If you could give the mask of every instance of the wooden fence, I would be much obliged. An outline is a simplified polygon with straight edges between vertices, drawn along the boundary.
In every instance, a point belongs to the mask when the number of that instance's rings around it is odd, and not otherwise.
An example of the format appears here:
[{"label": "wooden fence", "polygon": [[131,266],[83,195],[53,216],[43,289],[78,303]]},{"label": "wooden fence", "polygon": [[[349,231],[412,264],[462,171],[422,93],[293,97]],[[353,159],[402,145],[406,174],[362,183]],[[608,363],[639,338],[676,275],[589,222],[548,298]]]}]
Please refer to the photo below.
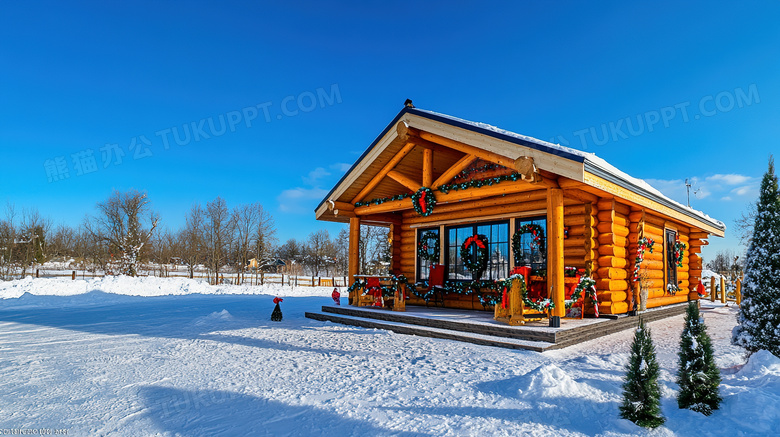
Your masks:
[{"label": "wooden fence", "polygon": [[[231,285],[255,285],[278,284],[282,286],[299,287],[348,287],[347,276],[334,276],[324,277],[320,276],[292,275],[273,273],[241,274],[233,273],[220,273],[216,283]],[[111,276],[101,272],[53,270],[46,270],[36,269],[33,273],[36,278],[46,278],[69,277],[73,280]],[[214,284],[214,275],[196,271],[192,279],[207,281]],[[190,278],[189,273],[185,271],[162,272],[162,277]],[[153,273],[140,273],[138,277],[160,276],[159,272]]]}]

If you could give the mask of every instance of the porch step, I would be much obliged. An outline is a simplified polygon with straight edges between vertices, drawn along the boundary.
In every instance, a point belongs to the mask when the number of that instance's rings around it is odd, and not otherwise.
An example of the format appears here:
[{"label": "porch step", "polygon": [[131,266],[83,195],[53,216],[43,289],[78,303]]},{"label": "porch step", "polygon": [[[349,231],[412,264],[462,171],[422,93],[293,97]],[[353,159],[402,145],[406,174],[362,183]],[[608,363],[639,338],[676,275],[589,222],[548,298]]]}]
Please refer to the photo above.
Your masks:
[{"label": "porch step", "polygon": [[[684,314],[688,303],[683,303],[648,310],[635,317],[609,315],[598,319],[587,319],[563,328],[552,328],[542,325],[509,326],[492,322],[492,313],[473,318],[474,311],[463,311],[473,315],[469,317],[456,313],[447,319],[423,312],[396,312],[368,307],[322,306],[322,312],[306,312],[305,317],[312,319],[368,328],[387,329],[398,333],[456,340],[485,345],[517,349],[525,349],[539,352],[566,347],[636,327],[641,318],[645,323]],[[463,317],[466,321],[452,320]]]},{"label": "porch step", "polygon": [[541,352],[558,347],[555,343],[540,341],[534,341],[489,335],[417,325],[407,323],[386,321],[363,317],[344,315],[324,311],[320,313],[306,312],[305,317],[316,320],[331,322],[354,326],[387,330],[402,334],[453,340],[488,346],[516,349],[521,349]]},{"label": "porch step", "polygon": [[423,316],[419,316],[404,312],[396,312],[366,307],[359,309],[353,307],[339,306],[322,306],[322,312],[407,324],[447,330],[467,332],[482,335],[525,340],[535,342],[556,343],[558,333],[555,328],[532,330],[525,330],[505,325],[488,324],[436,319]]}]

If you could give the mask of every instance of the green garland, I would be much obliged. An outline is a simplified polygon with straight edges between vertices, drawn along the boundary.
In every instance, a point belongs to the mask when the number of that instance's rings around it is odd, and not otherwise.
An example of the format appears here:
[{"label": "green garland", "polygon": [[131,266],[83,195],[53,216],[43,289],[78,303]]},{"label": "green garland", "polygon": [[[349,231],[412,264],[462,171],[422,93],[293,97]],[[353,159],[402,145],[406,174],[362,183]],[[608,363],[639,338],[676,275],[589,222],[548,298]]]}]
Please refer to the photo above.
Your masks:
[{"label": "green garland", "polygon": [[632,281],[635,282],[639,280],[639,276],[640,266],[644,259],[645,250],[649,250],[653,254],[653,247],[655,243],[652,238],[642,237],[638,242],[637,252],[633,271],[632,276]]},{"label": "green garland", "polygon": [[469,169],[466,169],[462,171],[451,180],[465,179],[469,176],[476,173],[482,173],[493,170],[500,169],[507,169],[507,167],[497,164],[489,163],[482,166]]},{"label": "green garland", "polygon": [[438,233],[433,231],[425,231],[420,238],[418,245],[417,252],[418,258],[432,262],[439,262],[440,245],[440,241]]},{"label": "green garland", "polygon": [[675,233],[675,243],[673,247],[673,260],[672,258],[673,263],[677,265],[677,267],[683,267],[684,250],[687,248],[686,244],[680,242],[679,237],[679,233]]},{"label": "green garland", "polygon": [[431,214],[436,204],[436,198],[432,190],[427,187],[420,187],[411,197],[413,206],[418,215],[425,217]]},{"label": "green garland", "polygon": [[522,251],[521,239],[524,234],[530,233],[533,237],[534,242],[538,247],[540,252],[544,252],[545,248],[544,237],[544,230],[539,224],[527,224],[522,226],[516,230],[512,237],[512,247],[516,266],[522,264],[522,260],[520,258]]},{"label": "green garland", "polygon": [[[488,244],[488,240],[486,236],[481,234],[476,234],[465,240],[460,249],[460,255],[464,265],[473,274],[477,274],[485,271],[487,267]],[[472,246],[475,246],[476,260],[472,260],[470,250]]]},{"label": "green garland", "polygon": [[[580,298],[583,292],[588,296],[596,309],[596,313],[598,316],[598,305],[597,292],[595,287],[596,281],[587,275],[583,275],[580,280],[572,295],[571,300],[566,302],[566,309],[571,308]],[[584,310],[584,301],[583,303],[583,312]]]},{"label": "green garland", "polygon": [[[484,186],[492,186],[507,181],[516,181],[522,178],[521,173],[513,173],[508,175],[504,175],[488,178],[441,185],[436,190],[445,194],[451,191],[465,190],[471,188],[480,188]],[[388,202],[402,200],[411,197],[417,193],[405,193],[392,196],[372,199],[365,201],[361,201],[354,203],[355,207],[359,207],[373,205],[379,205]]]}]

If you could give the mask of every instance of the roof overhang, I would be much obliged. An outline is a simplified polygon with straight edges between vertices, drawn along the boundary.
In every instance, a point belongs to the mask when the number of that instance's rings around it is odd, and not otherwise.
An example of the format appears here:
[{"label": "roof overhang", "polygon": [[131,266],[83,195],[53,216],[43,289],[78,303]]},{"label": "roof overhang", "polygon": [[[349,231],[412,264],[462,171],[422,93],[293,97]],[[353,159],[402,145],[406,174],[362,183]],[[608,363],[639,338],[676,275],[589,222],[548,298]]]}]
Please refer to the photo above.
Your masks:
[{"label": "roof overhang", "polygon": [[315,209],[316,219],[347,222],[349,217],[334,216],[328,209],[329,202],[350,202],[340,198],[356,180],[385,150],[399,135],[396,126],[402,122],[409,127],[429,134],[472,146],[513,161],[521,157],[531,157],[538,168],[606,192],[640,206],[647,207],[718,236],[724,236],[725,227],[723,223],[682,205],[657,192],[642,186],[644,182],[631,177],[600,160],[594,155],[500,129],[486,124],[472,122],[415,108],[405,107],[394,118],[330,191]]}]

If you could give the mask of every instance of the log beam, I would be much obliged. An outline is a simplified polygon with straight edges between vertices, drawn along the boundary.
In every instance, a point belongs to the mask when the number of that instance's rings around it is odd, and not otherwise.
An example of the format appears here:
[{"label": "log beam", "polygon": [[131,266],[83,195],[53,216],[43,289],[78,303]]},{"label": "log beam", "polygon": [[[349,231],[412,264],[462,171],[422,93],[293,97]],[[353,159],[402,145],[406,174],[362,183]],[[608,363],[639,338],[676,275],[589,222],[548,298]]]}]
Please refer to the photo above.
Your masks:
[{"label": "log beam", "polygon": [[[360,220],[357,216],[350,219],[349,228],[349,250],[348,273],[350,285],[355,282],[355,276],[359,274],[359,251],[360,229]],[[349,305],[357,305],[358,301],[357,290],[350,293],[349,300]]]},{"label": "log beam", "polygon": [[392,170],[387,173],[387,176],[404,186],[410,189],[411,191],[416,192],[422,185],[418,182],[410,178],[395,170]]},{"label": "log beam", "polygon": [[437,188],[442,185],[448,182],[457,175],[469,166],[473,162],[478,158],[471,154],[467,154],[447,170],[433,182],[431,188]]},{"label": "log beam", "polygon": [[551,297],[555,306],[552,313],[553,316],[563,317],[565,315],[564,300],[565,293],[564,286],[564,241],[563,237],[564,231],[564,213],[563,190],[556,188],[548,188],[548,195],[547,221],[548,225],[548,258],[549,268],[548,273],[550,281],[551,291]]},{"label": "log beam", "polygon": [[358,202],[364,199],[381,181],[404,157],[410,153],[415,146],[412,142],[408,142],[379,172],[359,193],[351,202],[353,205]]},{"label": "log beam", "polygon": [[427,187],[431,187],[433,180],[433,150],[427,148],[423,150],[422,182],[422,186]]}]

